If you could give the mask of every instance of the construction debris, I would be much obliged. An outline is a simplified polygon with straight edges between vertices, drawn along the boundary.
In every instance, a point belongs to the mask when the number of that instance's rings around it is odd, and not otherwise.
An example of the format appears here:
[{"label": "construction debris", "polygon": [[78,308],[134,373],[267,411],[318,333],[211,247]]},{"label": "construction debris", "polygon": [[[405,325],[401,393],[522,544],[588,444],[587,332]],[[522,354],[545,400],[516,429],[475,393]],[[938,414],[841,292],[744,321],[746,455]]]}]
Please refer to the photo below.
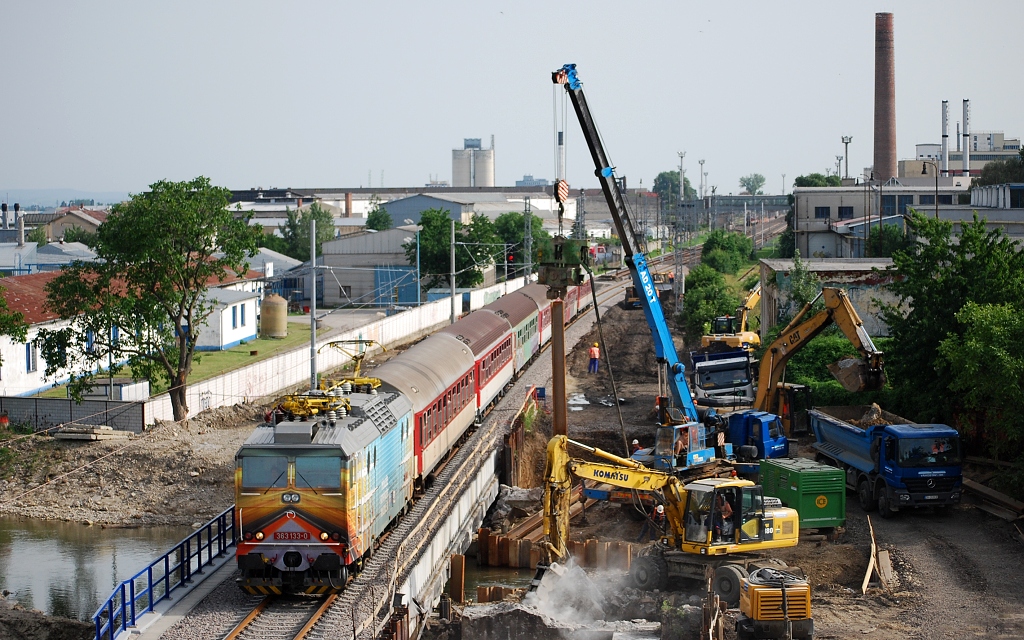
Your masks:
[{"label": "construction debris", "polygon": [[102,440],[129,439],[129,433],[128,431],[114,430],[112,427],[104,425],[97,425],[93,426],[65,426],[55,433],[55,438],[61,440],[89,440],[93,441]]}]

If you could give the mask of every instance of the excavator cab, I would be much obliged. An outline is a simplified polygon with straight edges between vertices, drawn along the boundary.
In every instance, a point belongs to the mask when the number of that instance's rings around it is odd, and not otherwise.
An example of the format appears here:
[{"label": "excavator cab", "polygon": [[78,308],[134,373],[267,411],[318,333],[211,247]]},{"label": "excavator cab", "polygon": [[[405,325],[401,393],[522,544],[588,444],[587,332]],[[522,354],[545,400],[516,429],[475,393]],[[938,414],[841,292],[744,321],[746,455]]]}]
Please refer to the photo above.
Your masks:
[{"label": "excavator cab", "polygon": [[731,334],[738,333],[742,330],[739,325],[739,318],[726,315],[728,316],[716,317],[712,323],[712,334]]},{"label": "excavator cab", "polygon": [[685,542],[711,546],[722,545],[747,544],[771,540],[774,529],[772,519],[766,516],[763,490],[760,485],[748,486],[712,486],[699,481],[687,485],[687,503],[685,509]]}]

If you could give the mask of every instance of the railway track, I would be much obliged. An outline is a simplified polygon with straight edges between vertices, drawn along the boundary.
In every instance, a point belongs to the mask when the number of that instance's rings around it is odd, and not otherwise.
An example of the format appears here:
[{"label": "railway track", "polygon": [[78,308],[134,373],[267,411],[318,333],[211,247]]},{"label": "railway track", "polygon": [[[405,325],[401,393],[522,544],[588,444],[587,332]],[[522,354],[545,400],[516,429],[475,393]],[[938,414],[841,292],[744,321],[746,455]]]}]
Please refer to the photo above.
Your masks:
[{"label": "railway track", "polygon": [[304,640],[311,630],[338,597],[334,595],[315,597],[296,595],[292,596],[266,596],[225,636],[223,640]]},{"label": "railway track", "polygon": [[[469,470],[492,449],[500,438],[503,407],[497,406],[494,412],[498,417],[469,436],[457,449],[439,472],[435,483],[385,537],[378,542],[374,554],[363,571],[351,579],[344,593],[334,596],[276,596],[265,598],[254,607],[250,597],[237,615],[245,618],[227,634],[224,640],[253,639],[311,640],[343,636],[363,637],[374,632],[381,619],[377,613],[385,610],[391,594],[417,560],[425,545],[448,515],[456,497],[461,494],[466,478],[473,475]],[[629,280],[605,279],[597,293],[598,305],[621,297]],[[664,268],[674,263],[674,255],[668,254],[651,260],[652,267]],[[687,250],[684,260],[688,266],[700,261],[700,246]],[[576,316],[570,326],[595,310],[591,306]],[[227,588],[235,589],[234,583],[226,582]],[[540,353],[547,353],[547,345]]]}]

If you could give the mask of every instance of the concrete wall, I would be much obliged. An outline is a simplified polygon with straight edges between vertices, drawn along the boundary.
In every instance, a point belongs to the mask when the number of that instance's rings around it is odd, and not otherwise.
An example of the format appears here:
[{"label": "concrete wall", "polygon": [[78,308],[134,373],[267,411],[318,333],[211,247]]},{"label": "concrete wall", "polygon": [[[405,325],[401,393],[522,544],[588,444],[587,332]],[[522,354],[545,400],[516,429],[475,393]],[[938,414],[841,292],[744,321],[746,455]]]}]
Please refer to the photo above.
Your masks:
[{"label": "concrete wall", "polygon": [[[892,263],[890,259],[870,260],[809,260],[803,261],[809,271],[818,275],[822,286],[837,287],[845,289],[854,307],[860,316],[868,333],[873,336],[888,336],[888,328],[880,318],[881,306],[885,304],[896,304],[897,297],[885,289],[895,276],[882,270]],[[762,260],[760,265],[762,290],[761,311],[761,331],[762,337],[782,319],[794,316],[799,310],[789,297],[787,289],[791,281],[792,260]]]}]

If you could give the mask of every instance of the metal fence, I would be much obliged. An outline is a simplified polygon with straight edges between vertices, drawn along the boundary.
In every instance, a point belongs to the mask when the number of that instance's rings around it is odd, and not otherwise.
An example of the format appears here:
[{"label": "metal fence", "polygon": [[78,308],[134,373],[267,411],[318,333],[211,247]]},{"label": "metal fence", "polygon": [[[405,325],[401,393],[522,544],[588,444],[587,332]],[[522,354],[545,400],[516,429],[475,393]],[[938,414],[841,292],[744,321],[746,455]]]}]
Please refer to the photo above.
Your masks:
[{"label": "metal fence", "polygon": [[0,411],[5,412],[11,423],[31,425],[35,431],[41,431],[64,424],[73,423],[79,425],[107,425],[117,429],[141,433],[146,423],[145,404],[137,402],[97,400],[87,400],[78,405],[73,399],[0,396]]},{"label": "metal fence", "polygon": [[215,557],[221,557],[235,544],[234,509],[233,505],[165,553],[140,572],[120,584],[93,615],[97,640],[113,640],[119,634],[136,625],[139,617],[154,610],[154,606],[176,590],[192,582],[193,576],[212,563]]}]

